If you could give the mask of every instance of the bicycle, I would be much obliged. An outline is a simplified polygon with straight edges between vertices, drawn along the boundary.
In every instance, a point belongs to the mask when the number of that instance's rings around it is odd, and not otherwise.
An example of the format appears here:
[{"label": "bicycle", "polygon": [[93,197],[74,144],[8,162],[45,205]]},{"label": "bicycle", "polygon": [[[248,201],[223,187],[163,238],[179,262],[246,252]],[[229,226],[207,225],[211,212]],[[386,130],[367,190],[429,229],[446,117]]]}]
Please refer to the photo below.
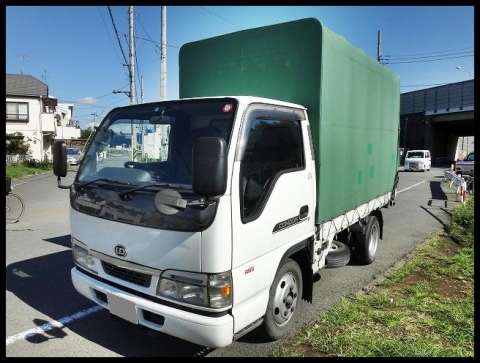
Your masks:
[{"label": "bicycle", "polygon": [[6,223],[17,223],[23,215],[25,209],[25,205],[22,198],[18,194],[12,193],[11,182],[11,178],[6,177]]}]

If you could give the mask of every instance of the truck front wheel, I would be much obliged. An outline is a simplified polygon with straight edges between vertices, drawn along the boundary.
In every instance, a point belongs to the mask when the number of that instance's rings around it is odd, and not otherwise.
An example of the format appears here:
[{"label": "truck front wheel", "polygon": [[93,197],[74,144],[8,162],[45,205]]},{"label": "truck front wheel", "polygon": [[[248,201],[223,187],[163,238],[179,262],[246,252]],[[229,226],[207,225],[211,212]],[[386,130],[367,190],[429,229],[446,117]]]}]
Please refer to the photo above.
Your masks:
[{"label": "truck front wheel", "polygon": [[367,224],[362,231],[356,231],[354,234],[354,240],[353,257],[356,262],[360,264],[371,264],[375,259],[377,249],[380,236],[380,225],[377,217],[373,215],[370,215]]},{"label": "truck front wheel", "polygon": [[263,324],[264,330],[269,338],[276,340],[286,335],[290,329],[297,315],[296,312],[302,296],[303,279],[301,270],[297,262],[291,259],[287,259],[280,267],[277,272],[270,290],[270,295],[268,305]]}]

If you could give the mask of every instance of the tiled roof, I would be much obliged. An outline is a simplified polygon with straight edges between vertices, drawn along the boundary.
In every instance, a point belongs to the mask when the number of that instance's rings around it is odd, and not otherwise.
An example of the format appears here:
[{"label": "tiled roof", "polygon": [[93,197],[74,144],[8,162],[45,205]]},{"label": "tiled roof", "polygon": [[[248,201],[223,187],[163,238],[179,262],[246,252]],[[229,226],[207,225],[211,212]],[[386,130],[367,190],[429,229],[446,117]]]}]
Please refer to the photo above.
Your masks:
[{"label": "tiled roof", "polygon": [[41,81],[30,75],[16,74],[6,74],[6,95],[19,96],[48,96],[48,86]]}]

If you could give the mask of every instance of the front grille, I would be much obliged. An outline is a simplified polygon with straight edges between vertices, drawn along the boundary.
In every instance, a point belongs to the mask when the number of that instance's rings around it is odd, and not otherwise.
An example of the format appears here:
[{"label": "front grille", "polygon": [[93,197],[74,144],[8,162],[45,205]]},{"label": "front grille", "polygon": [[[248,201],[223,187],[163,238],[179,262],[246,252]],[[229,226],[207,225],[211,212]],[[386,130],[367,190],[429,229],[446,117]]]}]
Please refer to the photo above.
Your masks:
[{"label": "front grille", "polygon": [[146,274],[131,270],[119,267],[109,263],[102,261],[102,266],[104,271],[108,274],[117,278],[145,287],[149,287],[151,282],[151,275]]}]

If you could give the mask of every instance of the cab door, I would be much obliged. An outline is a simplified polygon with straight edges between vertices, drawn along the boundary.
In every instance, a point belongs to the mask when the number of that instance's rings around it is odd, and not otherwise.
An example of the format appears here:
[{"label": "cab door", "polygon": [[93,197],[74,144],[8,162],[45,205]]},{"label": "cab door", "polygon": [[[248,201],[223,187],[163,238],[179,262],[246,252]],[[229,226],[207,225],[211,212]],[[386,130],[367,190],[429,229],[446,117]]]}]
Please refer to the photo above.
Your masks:
[{"label": "cab door", "polygon": [[232,206],[232,267],[235,287],[234,302],[240,311],[234,307],[235,328],[243,326],[252,312],[252,319],[256,317],[252,310],[242,311],[238,305],[254,296],[262,301],[254,304],[258,315],[267,307],[269,286],[272,282],[282,255],[288,247],[314,235],[314,225],[315,175],[304,110],[269,106],[262,104],[252,104],[246,112],[243,120],[235,157],[231,190]]}]

